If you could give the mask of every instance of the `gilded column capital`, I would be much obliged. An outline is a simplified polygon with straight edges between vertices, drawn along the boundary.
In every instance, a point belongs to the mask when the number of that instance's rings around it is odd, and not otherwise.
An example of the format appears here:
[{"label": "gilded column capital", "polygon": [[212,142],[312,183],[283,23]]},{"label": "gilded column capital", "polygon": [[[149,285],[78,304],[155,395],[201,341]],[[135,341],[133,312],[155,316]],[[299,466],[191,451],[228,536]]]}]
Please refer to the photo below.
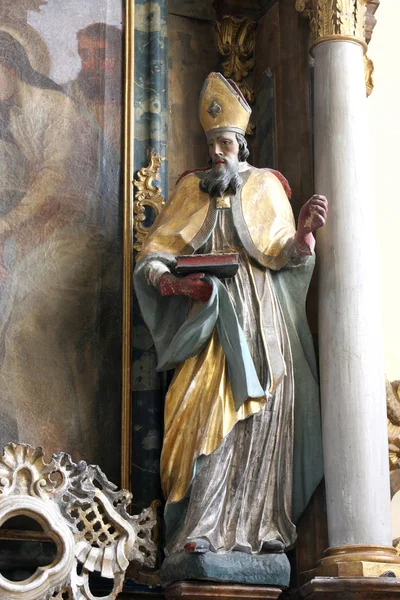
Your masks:
[{"label": "gilded column capital", "polygon": [[296,10],[309,17],[311,23],[312,35],[312,49],[320,43],[328,41],[350,41],[358,44],[362,46],[365,52],[367,48],[365,37],[365,24],[367,4],[367,0],[296,0]]}]

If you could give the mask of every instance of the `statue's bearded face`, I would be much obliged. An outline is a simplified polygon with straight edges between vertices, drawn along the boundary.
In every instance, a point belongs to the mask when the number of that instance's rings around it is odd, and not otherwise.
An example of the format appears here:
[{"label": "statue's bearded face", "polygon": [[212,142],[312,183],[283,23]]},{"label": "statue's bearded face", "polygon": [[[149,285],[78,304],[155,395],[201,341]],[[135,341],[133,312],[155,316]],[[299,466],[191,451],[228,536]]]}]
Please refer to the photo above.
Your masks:
[{"label": "statue's bearded face", "polygon": [[207,138],[209,151],[213,167],[217,172],[221,172],[227,165],[233,167],[238,167],[238,162],[239,146],[235,132],[225,131],[211,134]]},{"label": "statue's bearded face", "polygon": [[224,131],[207,135],[207,140],[212,167],[210,171],[205,174],[200,183],[200,189],[212,196],[221,196],[229,187],[234,194],[242,182],[238,172],[239,164],[239,144],[235,133],[230,131]]}]

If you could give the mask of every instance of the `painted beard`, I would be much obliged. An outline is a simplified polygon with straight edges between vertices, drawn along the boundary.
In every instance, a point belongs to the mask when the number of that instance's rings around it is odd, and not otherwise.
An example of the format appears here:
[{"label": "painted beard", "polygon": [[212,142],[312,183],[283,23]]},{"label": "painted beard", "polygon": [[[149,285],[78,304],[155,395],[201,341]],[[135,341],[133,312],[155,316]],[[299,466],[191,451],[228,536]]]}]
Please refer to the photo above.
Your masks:
[{"label": "painted beard", "polygon": [[104,98],[105,85],[104,78],[104,73],[97,72],[88,74],[81,70],[78,74],[77,79],[80,87],[86,97],[92,100],[96,99],[100,100]]},{"label": "painted beard", "polygon": [[104,101],[105,94],[111,90],[119,90],[120,88],[121,82],[118,71],[112,74],[106,74],[102,71],[98,71],[90,73],[86,73],[81,70],[78,74],[77,79],[80,87],[85,96],[89,99],[92,100]]},{"label": "painted beard", "polygon": [[234,195],[241,185],[242,185],[243,181],[238,172],[238,163],[224,159],[225,164],[223,168],[218,168],[214,165],[204,176],[199,183],[200,190],[208,194],[212,197],[216,197],[221,196],[229,187]]}]

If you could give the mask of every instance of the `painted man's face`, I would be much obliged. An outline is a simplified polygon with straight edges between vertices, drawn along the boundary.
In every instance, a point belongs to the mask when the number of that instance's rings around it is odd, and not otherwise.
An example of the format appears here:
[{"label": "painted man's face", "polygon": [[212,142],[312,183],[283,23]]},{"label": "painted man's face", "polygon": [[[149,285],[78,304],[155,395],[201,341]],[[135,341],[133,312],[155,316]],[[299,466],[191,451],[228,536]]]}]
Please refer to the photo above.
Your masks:
[{"label": "painted man's face", "polygon": [[238,161],[239,146],[235,132],[225,131],[209,134],[207,137],[209,152],[212,162],[213,168],[217,171],[222,171],[229,167],[234,168],[238,166]]},{"label": "painted man's face", "polygon": [[91,39],[84,36],[80,36],[78,44],[78,52],[81,59],[82,68],[80,76],[80,80],[83,90],[88,97],[93,98],[100,98],[104,93],[104,88],[109,85],[117,85],[120,75],[120,58],[117,54],[112,45],[108,44],[106,39]]}]

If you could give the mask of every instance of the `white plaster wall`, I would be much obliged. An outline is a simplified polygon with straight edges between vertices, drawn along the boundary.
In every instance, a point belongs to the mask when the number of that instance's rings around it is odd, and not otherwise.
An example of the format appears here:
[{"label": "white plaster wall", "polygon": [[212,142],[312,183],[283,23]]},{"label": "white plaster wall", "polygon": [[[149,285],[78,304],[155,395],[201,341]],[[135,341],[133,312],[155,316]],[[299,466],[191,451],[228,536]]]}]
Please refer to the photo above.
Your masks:
[{"label": "white plaster wall", "polygon": [[373,193],[376,207],[378,242],[380,250],[379,258],[386,374],[389,380],[400,379],[400,195],[400,87],[399,52],[400,0],[382,0],[376,15],[377,21],[369,47],[368,55],[373,60],[375,67],[374,79],[375,87],[367,102],[371,135],[371,162],[373,166]]}]

